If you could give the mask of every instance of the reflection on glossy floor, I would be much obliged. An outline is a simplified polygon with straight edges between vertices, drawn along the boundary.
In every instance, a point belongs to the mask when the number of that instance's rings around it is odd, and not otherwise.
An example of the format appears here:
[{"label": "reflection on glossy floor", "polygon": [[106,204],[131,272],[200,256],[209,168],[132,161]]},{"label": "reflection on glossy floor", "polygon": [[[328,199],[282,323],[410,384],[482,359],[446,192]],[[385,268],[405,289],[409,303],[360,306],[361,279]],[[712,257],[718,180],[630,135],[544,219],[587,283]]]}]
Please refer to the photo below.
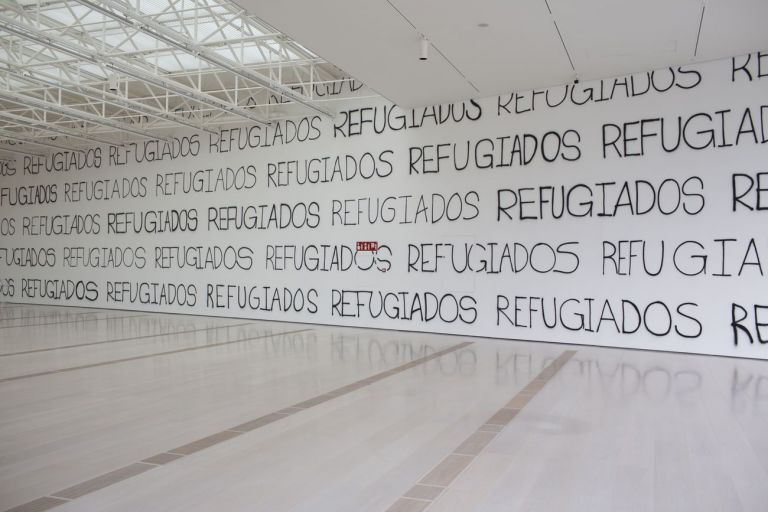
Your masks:
[{"label": "reflection on glossy floor", "polygon": [[518,511],[768,511],[768,363],[760,361],[307,325],[130,312],[0,304],[0,510],[113,511]]}]

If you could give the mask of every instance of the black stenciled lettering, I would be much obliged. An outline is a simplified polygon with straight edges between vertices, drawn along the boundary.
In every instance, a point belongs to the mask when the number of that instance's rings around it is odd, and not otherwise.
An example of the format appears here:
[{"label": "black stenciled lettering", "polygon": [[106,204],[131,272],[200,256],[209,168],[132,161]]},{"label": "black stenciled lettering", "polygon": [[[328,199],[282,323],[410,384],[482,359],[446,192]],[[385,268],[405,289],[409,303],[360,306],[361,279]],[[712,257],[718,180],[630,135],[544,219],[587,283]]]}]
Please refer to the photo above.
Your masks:
[{"label": "black stenciled lettering", "polygon": [[758,52],[731,58],[731,82],[735,82],[738,77],[748,80],[748,82],[768,76],[768,52]]},{"label": "black stenciled lettering", "polygon": [[754,340],[752,334],[748,328],[743,325],[743,323],[748,317],[748,312],[744,307],[736,303],[732,303],[731,310],[731,325],[733,333],[733,341],[735,346],[738,346],[739,342],[740,334],[746,335],[750,344],[754,344]]}]

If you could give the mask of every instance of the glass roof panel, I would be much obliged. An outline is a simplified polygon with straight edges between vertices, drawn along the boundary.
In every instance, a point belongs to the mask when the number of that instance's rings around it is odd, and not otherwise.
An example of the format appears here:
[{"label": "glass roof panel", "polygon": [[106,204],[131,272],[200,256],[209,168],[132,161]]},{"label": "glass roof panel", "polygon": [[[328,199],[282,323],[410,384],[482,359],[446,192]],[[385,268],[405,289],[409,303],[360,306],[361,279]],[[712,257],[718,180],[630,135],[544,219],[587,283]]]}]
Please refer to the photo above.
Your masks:
[{"label": "glass roof panel", "polygon": [[[4,17],[0,30],[0,88],[12,94],[7,100],[0,99],[0,110],[7,108],[26,110],[25,115],[32,118],[57,109],[24,105],[27,96],[39,99],[44,88],[48,104],[56,101],[90,113],[102,111],[107,118],[120,109],[147,115],[146,127],[190,126],[196,129],[208,123],[218,128],[224,123],[240,122],[302,115],[309,111],[327,112],[314,106],[312,98],[295,98],[274,107],[274,94],[294,84],[343,79],[340,70],[325,62],[272,27],[245,13],[241,7],[227,0],[97,0],[98,10],[77,0],[16,0],[0,3],[0,16]],[[122,133],[107,123],[100,130]]]}]

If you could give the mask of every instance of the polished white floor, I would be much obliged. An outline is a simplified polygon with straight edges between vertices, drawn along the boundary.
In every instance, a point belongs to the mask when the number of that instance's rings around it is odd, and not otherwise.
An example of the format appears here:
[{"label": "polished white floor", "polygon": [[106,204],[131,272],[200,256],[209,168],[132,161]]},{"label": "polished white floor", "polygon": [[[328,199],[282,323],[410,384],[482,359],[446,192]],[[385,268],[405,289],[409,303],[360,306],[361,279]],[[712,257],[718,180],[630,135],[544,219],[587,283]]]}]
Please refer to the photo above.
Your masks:
[{"label": "polished white floor", "polygon": [[417,364],[236,437],[51,508],[57,511],[321,511],[338,512],[385,511],[567,349],[576,353],[435,500],[417,505],[430,512],[499,511],[768,511],[768,362],[725,358],[334,327],[130,312],[0,304],[0,510],[11,509],[153,456],[465,342],[473,343]]}]

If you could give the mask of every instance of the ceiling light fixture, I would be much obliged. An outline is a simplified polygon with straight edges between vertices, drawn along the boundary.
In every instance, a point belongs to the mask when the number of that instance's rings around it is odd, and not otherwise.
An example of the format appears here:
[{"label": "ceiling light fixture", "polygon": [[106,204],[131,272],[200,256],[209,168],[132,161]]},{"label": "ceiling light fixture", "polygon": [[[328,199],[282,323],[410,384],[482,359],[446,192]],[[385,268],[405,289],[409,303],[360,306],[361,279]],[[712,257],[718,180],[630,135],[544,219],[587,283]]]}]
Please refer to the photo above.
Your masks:
[{"label": "ceiling light fixture", "polygon": [[109,90],[114,92],[119,90],[119,82],[117,74],[113,74],[115,73],[109,75],[108,80],[108,86]]},{"label": "ceiling light fixture", "polygon": [[419,60],[424,61],[428,60],[428,55],[429,43],[426,37],[421,33],[420,46],[420,55]]}]

